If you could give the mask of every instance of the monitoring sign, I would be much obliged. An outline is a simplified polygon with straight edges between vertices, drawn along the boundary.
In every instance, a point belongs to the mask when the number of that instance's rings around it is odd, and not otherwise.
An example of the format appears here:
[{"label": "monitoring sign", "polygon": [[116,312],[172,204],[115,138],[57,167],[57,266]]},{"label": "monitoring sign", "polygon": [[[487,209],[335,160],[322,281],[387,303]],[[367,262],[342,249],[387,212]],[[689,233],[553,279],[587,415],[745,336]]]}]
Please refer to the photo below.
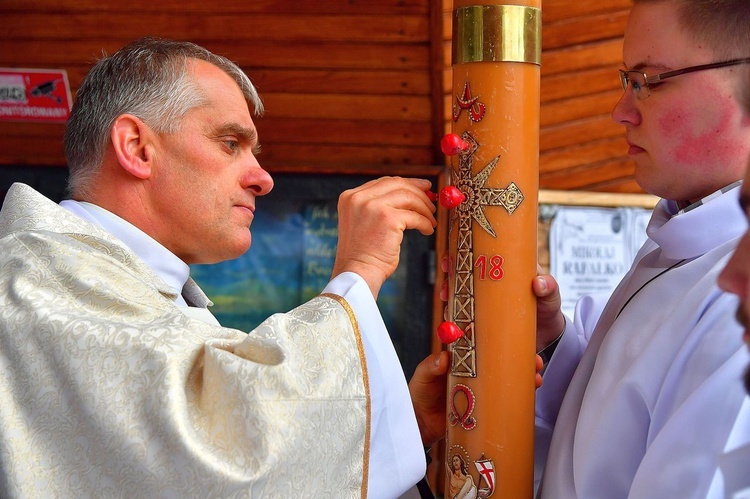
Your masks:
[{"label": "monitoring sign", "polygon": [[7,68],[0,68],[0,121],[13,121],[57,123],[64,123],[68,118],[72,102],[70,88],[66,70]]}]

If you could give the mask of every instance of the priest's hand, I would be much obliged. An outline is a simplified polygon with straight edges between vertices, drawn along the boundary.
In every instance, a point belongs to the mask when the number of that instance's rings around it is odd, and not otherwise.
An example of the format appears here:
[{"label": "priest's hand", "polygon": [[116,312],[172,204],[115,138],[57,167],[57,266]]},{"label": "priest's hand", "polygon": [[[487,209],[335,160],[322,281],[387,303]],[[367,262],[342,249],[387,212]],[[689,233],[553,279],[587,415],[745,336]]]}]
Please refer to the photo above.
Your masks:
[{"label": "priest's hand", "polygon": [[338,203],[339,227],[337,253],[333,268],[332,277],[347,271],[357,273],[366,281],[376,299],[383,282],[395,271],[398,265],[403,232],[408,229],[416,229],[424,235],[432,234],[437,223],[434,214],[436,207],[425,192],[432,186],[428,180],[393,177],[383,177],[342,193]]},{"label": "priest's hand", "polygon": [[532,289],[537,298],[537,343],[536,348],[538,352],[542,350],[560,337],[565,327],[565,319],[561,309],[561,299],[557,282],[550,274],[542,274],[542,269],[538,267],[538,275],[532,280]]},{"label": "priest's hand", "polygon": [[409,389],[424,447],[428,448],[446,435],[446,404],[447,376],[450,360],[450,354],[446,350],[430,355],[418,365],[409,383]]}]

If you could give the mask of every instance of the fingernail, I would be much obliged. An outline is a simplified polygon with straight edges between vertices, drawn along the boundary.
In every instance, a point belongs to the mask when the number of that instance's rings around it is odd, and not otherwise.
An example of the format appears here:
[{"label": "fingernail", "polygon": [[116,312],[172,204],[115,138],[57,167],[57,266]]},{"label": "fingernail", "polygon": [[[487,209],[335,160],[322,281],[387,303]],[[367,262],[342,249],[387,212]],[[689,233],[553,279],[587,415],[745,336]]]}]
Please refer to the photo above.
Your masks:
[{"label": "fingernail", "polygon": [[547,284],[545,279],[540,277],[537,277],[537,282],[539,283],[539,287],[542,292],[547,291]]}]

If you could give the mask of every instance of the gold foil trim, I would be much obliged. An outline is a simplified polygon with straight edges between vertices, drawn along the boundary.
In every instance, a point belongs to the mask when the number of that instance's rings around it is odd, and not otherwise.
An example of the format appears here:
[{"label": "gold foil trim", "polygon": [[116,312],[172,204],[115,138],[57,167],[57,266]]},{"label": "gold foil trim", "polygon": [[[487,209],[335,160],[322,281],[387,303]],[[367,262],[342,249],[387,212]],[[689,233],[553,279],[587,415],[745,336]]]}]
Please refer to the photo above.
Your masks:
[{"label": "gold foil trim", "polygon": [[453,64],[476,62],[522,62],[541,65],[541,9],[533,7],[510,5],[482,5],[457,8],[454,14],[453,33]]},{"label": "gold foil trim", "polygon": [[334,300],[339,303],[349,317],[354,333],[359,355],[362,371],[364,388],[366,396],[366,419],[363,454],[363,477],[361,489],[361,497],[367,497],[369,474],[369,464],[371,425],[371,397],[369,381],[369,374],[367,368],[364,345],[356,316],[353,310],[346,299],[341,296],[330,293],[323,293],[319,295]]}]

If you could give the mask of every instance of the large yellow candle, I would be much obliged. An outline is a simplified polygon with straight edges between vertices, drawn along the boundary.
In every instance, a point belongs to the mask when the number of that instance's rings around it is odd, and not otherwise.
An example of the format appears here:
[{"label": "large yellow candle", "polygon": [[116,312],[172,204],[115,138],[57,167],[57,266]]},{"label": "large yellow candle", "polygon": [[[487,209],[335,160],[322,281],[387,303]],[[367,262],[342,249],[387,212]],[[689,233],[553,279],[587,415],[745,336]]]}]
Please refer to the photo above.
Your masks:
[{"label": "large yellow candle", "polygon": [[463,490],[471,497],[531,498],[533,491],[533,448],[536,306],[530,283],[536,274],[541,30],[541,0],[517,0],[515,5],[454,0],[453,39],[453,131],[460,139],[451,162],[451,183],[466,199],[450,211],[448,319],[465,333],[450,346],[452,360],[448,384],[448,428],[446,448],[446,497],[453,498]]}]

